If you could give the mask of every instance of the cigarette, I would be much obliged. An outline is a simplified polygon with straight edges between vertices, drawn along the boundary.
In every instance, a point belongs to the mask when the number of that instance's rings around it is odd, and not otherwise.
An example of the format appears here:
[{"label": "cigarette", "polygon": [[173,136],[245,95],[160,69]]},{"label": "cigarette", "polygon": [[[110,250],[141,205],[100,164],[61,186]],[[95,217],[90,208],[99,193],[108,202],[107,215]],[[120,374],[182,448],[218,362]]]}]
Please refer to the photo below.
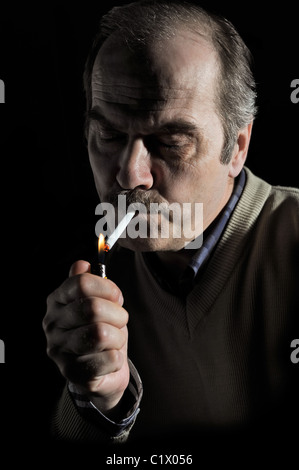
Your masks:
[{"label": "cigarette", "polygon": [[135,211],[131,212],[128,212],[126,215],[120,222],[116,228],[113,232],[108,238],[106,242],[108,246],[110,250],[112,247],[124,231],[127,226],[135,214]]},{"label": "cigarette", "polygon": [[93,273],[103,278],[107,278],[106,274],[105,257],[105,253],[110,250],[117,240],[121,235],[135,214],[135,211],[131,212],[128,212],[124,218],[120,222],[116,228],[113,232],[108,238],[106,242],[105,241],[103,234],[99,234],[98,247],[98,262],[93,268]]}]

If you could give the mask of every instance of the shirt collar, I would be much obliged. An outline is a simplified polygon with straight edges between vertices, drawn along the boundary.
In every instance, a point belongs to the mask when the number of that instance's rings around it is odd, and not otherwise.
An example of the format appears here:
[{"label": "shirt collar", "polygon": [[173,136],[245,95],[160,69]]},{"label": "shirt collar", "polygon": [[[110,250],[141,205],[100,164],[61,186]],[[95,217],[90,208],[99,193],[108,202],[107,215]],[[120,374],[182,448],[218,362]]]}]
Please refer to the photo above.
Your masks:
[{"label": "shirt collar", "polygon": [[242,169],[241,173],[235,180],[234,188],[231,196],[228,202],[209,227],[204,232],[201,236],[202,244],[200,248],[195,252],[189,264],[179,280],[179,285],[173,286],[160,274],[159,263],[155,253],[143,253],[144,259],[150,270],[160,284],[167,290],[172,292],[177,295],[179,293],[184,296],[192,289],[193,283],[196,277],[203,269],[212,253],[224,230],[243,191],[246,181],[246,174],[244,169]]},{"label": "shirt collar", "polygon": [[243,168],[240,174],[235,182],[234,189],[230,198],[226,205],[210,226],[204,231],[202,238],[202,245],[196,252],[190,261],[189,266],[194,271],[194,277],[196,276],[200,268],[205,264],[221,236],[240,197],[244,188],[246,180],[246,174]]}]

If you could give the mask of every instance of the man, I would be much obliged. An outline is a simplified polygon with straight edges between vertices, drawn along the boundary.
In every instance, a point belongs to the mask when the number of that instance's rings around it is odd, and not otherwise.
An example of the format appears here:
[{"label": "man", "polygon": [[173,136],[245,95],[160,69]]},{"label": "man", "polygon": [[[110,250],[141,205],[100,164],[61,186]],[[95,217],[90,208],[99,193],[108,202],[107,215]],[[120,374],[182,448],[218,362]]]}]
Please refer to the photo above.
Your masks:
[{"label": "man", "polygon": [[[200,8],[190,4],[162,2],[137,2],[130,5],[114,9],[104,17],[86,65],[85,84],[87,103],[86,131],[90,161],[100,201],[116,203],[118,195],[127,196],[127,203],[164,203],[169,209],[172,203],[189,204],[189,217],[195,225],[193,238],[200,239],[203,231],[203,245],[196,249],[188,249],[189,238],[182,233],[180,238],[173,236],[178,228],[173,218],[169,217],[170,236],[123,238],[107,257],[107,280],[92,274],[90,263],[81,259],[71,267],[69,278],[49,296],[47,313],[43,323],[48,343],[48,353],[58,366],[67,383],[53,418],[53,433],[59,439],[116,442],[138,439],[145,440],[154,436],[173,437],[199,433],[244,430],[288,422],[299,411],[295,401],[299,391],[295,365],[290,360],[290,342],[298,336],[298,287],[299,195],[297,189],[272,187],[252,174],[245,164],[255,112],[255,84],[250,70],[249,51],[229,21],[210,15]],[[203,221],[197,224],[195,215],[196,202],[203,204]]]}]

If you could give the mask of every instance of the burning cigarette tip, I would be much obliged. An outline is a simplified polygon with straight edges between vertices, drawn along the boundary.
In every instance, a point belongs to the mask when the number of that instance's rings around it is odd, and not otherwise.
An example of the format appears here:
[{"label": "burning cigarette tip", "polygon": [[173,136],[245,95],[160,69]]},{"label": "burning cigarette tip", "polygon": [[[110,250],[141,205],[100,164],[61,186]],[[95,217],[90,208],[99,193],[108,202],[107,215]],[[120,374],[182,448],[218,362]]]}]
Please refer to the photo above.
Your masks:
[{"label": "burning cigarette tip", "polygon": [[103,278],[106,278],[105,253],[109,251],[124,231],[135,214],[135,210],[134,212],[128,212],[124,218],[120,222],[116,228],[106,241],[104,235],[100,232],[98,239],[98,261],[93,270],[94,273]]},{"label": "burning cigarette tip", "polygon": [[131,211],[133,212],[128,212],[126,215],[120,222],[113,232],[108,238],[106,242],[106,246],[107,244],[110,250],[112,247],[118,239],[122,234],[134,216],[136,212],[137,211]]}]

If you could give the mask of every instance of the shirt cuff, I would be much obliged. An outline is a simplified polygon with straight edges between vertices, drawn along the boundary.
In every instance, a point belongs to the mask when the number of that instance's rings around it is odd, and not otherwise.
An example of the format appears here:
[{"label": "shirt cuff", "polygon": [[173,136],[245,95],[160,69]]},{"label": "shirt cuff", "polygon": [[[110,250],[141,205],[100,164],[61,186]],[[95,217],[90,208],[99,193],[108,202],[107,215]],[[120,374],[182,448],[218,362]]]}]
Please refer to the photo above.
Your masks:
[{"label": "shirt cuff", "polygon": [[129,428],[132,427],[140,410],[139,407],[143,392],[143,388],[141,379],[133,363],[128,358],[128,362],[130,371],[130,381],[122,399],[123,404],[122,406],[125,411],[124,414],[124,418],[118,422],[113,421],[103,414],[86,396],[81,393],[73,383],[69,382],[68,387],[70,393],[81,415],[88,420],[90,420],[101,426],[110,436],[117,437]]}]

